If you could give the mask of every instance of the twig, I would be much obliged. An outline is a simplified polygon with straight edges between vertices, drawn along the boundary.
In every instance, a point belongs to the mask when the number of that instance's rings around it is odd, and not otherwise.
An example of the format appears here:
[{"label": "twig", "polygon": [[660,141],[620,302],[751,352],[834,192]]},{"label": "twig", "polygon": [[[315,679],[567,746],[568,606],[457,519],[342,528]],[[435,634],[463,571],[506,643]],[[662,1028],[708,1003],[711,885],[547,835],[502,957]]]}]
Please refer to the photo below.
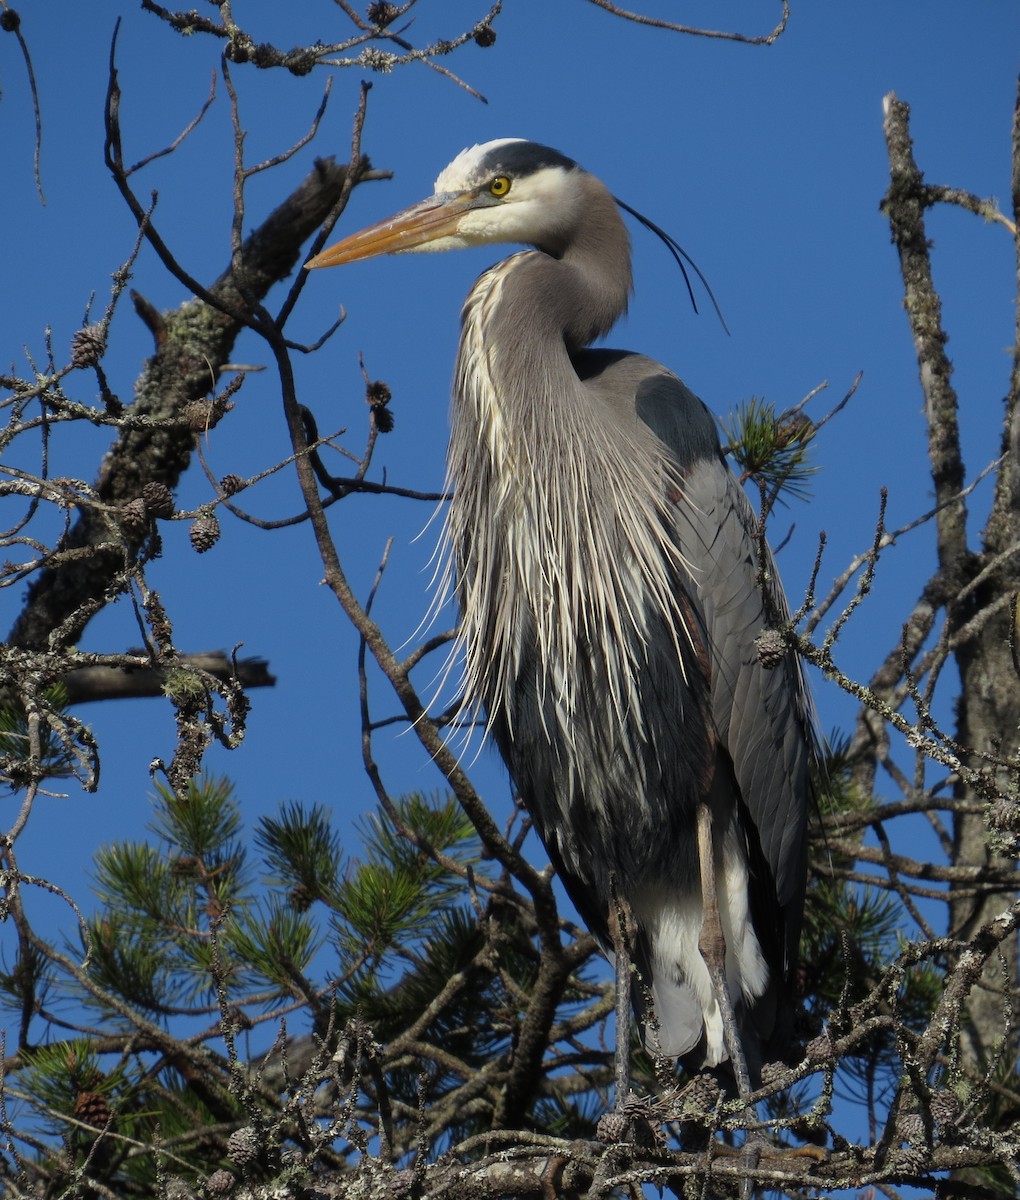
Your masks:
[{"label": "twig", "polygon": [[766,35],[749,35],[736,32],[720,31],[685,25],[658,18],[654,18],[624,9],[609,0],[589,0],[589,2],[613,15],[638,24],[678,33],[740,42],[755,45],[771,45],[782,35],[786,28],[790,15],[789,0],[782,0],[782,15],[776,26]]},{"label": "twig", "polygon": [[21,18],[19,13],[10,7],[6,0],[0,0],[0,29],[6,32],[13,32],[18,42],[27,73],[33,109],[35,132],[34,152],[33,161],[35,182],[40,201],[44,206],[46,202],[41,181],[41,158],[42,124],[39,94],[31,55],[21,29]]}]

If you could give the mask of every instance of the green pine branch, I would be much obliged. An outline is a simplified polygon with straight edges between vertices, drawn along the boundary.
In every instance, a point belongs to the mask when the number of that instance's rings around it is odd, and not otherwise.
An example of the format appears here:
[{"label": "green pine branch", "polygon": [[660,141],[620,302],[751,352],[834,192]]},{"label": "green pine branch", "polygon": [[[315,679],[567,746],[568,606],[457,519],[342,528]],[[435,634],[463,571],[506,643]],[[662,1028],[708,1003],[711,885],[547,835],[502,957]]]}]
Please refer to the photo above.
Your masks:
[{"label": "green pine branch", "polygon": [[721,421],[727,448],[740,470],[743,480],[752,480],[762,488],[771,501],[788,496],[803,500],[811,495],[809,483],[818,468],[809,460],[808,449],[815,432],[814,424],[800,413],[777,414],[773,405],[762,398],[752,397]]}]

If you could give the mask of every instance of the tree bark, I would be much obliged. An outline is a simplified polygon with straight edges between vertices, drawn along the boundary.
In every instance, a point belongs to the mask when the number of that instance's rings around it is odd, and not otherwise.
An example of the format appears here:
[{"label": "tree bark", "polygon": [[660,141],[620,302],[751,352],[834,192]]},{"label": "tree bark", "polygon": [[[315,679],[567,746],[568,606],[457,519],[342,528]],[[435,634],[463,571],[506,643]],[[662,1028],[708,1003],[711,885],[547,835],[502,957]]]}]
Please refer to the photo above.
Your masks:
[{"label": "tree bark", "polygon": [[[989,785],[980,797],[960,778],[954,784],[954,797],[973,806],[995,793],[1015,804],[1020,694],[1013,662],[1010,596],[1020,590],[1020,554],[1006,552],[1020,544],[1020,470],[1016,455],[1020,366],[1015,356],[1010,392],[1006,399],[1002,462],[998,471],[993,509],[983,533],[981,551],[973,552],[967,543],[966,506],[959,494],[966,480],[959,437],[957,396],[952,386],[939,298],[933,282],[923,213],[935,200],[914,160],[909,136],[909,107],[890,95],[885,100],[885,131],[890,163],[890,188],[883,204],[900,257],[907,311],[916,348],[926,408],[931,471],[939,509],[936,518],[938,568],[949,636],[960,635],[953,652],[961,681],[955,737],[971,767],[984,769]],[[1014,1062],[1017,1034],[1009,1032],[1009,992],[1016,996],[1018,969],[1016,938],[1011,937],[991,956],[970,995],[959,1035],[960,1065],[974,1080],[985,1076],[1008,1035],[1004,1062]],[[984,813],[957,811],[953,813],[952,852],[955,865],[984,868],[990,885],[977,896],[955,894],[951,884],[949,900],[949,933],[965,943],[1000,913],[1013,889],[991,882],[995,873],[1015,871],[1014,859],[997,851],[989,824],[989,805]],[[1020,126],[1014,129],[1014,206],[1020,208]]]},{"label": "tree bark", "polygon": [[[128,415],[148,417],[157,425],[123,428],[104,460],[93,491],[104,504],[119,505],[139,497],[146,483],[159,482],[173,490],[190,461],[194,432],[180,417],[185,405],[210,393],[227,362],[243,322],[197,298],[160,315],[146,306],[157,342],[156,352],[146,365],[135,387],[136,398]],[[74,642],[96,610],[95,603],[117,588],[117,577],[124,565],[123,552],[110,544],[107,513],[84,507],[61,545],[61,550],[97,546],[96,552],[39,573],[29,588],[26,602],[6,641],[17,647],[45,650],[51,632],[67,621],[65,640]],[[229,312],[242,313],[294,270],[304,243],[322,223],[341,193],[348,166],[321,159],[299,187],[246,239],[242,251],[243,295],[234,267],[229,265],[208,290]],[[367,161],[362,162],[359,175],[368,169]]]}]

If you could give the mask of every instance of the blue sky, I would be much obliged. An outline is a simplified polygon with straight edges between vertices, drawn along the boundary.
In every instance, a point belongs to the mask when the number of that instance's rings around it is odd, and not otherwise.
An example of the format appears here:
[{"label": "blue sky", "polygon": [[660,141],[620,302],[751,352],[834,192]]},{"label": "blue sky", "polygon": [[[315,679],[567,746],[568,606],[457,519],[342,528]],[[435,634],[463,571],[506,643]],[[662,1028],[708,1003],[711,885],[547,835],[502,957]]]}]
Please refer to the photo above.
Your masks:
[{"label": "blue sky", "polygon": [[[756,394],[783,408],[829,381],[809,411],[819,417],[864,370],[858,395],[818,439],[813,500],[778,512],[774,538],[797,526],[780,564],[794,607],[799,603],[821,529],[830,537],[823,583],[872,541],[880,487],[889,487],[889,525],[910,520],[929,505],[921,400],[894,250],[878,205],[888,183],[880,100],[890,89],[912,105],[916,155],[928,178],[1008,202],[1010,128],[1020,44],[1020,9],[1005,1],[963,5],[942,0],[794,0],[789,30],[774,47],[752,47],[637,28],[577,0],[520,0],[499,19],[495,47],[470,46],[444,63],[489,98],[485,105],[420,64],[374,78],[362,149],[395,179],[359,189],[340,227],[349,232],[429,193],[436,174],[463,146],[501,136],[527,136],[567,152],[681,241],[710,280],[733,334],[727,338],[700,295],[701,316],[692,314],[682,279],[656,239],[634,228],[636,290],[630,312],[608,341],[664,360],[720,415]],[[42,101],[44,208],[31,183],[32,127],[23,67],[11,37],[0,36],[0,128],[5,162],[0,248],[5,366],[26,347],[41,360],[48,325],[61,359],[93,290],[101,311],[112,271],[128,256],[134,227],[102,165],[103,103],[112,22],[124,17],[118,54],[129,159],[138,159],[171,141],[202,104],[220,51],[213,39],[178,37],[132,3],[82,4],[24,4],[22,29],[33,53]],[[200,559],[186,546],[187,525],[166,528],[167,556],[153,570],[186,651],[233,647],[268,658],[278,686],[254,693],[248,740],[240,751],[210,753],[209,768],[230,774],[251,818],[290,798],[331,805],[354,851],[351,824],[374,803],[360,760],[354,638],[325,587],[307,526],[264,534],[225,517],[222,542]],[[360,450],[366,419],[358,357],[392,388],[396,431],[380,440],[373,477],[428,491],[442,486],[449,384],[460,303],[475,276],[500,254],[484,251],[384,260],[317,274],[306,289],[289,334],[313,341],[344,306],[348,320],[323,352],[298,363],[301,394],[325,430],[347,427],[350,449]],[[956,209],[935,214],[929,223],[961,401],[968,469],[973,476],[996,454],[1013,337],[1015,265],[1007,232]],[[42,799],[19,846],[21,867],[82,894],[82,871],[94,846],[113,837],[141,837],[148,817],[149,760],[172,753],[169,706],[148,700],[85,710],[105,752],[99,795]],[[212,112],[179,152],[138,177],[139,190],[159,189],[156,223],[187,269],[209,282],[227,265],[232,141],[223,80]],[[332,509],[332,525],[353,584],[366,595],[389,536],[395,543],[375,613],[394,645],[413,635],[428,604],[429,561],[437,535],[427,506],[355,496]],[[930,533],[919,531],[886,556],[871,600],[843,637],[845,667],[864,677],[892,644],[933,559]],[[328,73],[302,78],[235,67],[251,162],[282,151],[307,129]],[[269,370],[248,380],[234,412],[208,437],[207,452],[215,473],[255,474],[289,452],[277,393]],[[315,155],[346,156],[361,70],[339,70],[319,140],[284,169],[257,177],[247,198],[250,227],[307,172]],[[345,18],[329,4],[239,3],[234,14],[256,39],[290,44],[342,36]],[[105,365],[115,391],[126,397],[152,341],[127,304],[121,305]],[[377,746],[390,791],[434,790],[443,782],[410,735],[394,736]],[[778,5],[745,2],[649,5],[644,11],[760,32],[774,20]],[[54,472],[92,479],[107,439],[77,426],[53,444]],[[407,38],[450,35],[485,11],[482,3],[420,3]],[[92,623],[83,645],[114,652],[139,643],[131,609],[121,602]],[[132,284],[158,307],[173,307],[187,298],[146,250]],[[244,496],[247,508],[268,519],[297,511],[296,486],[285,475]],[[506,811],[506,778],[491,752],[481,752],[474,774],[496,811]],[[829,686],[815,685],[824,728],[850,723],[854,708]],[[210,499],[197,468],[179,492],[183,507]],[[237,345],[236,362],[268,362],[266,351],[250,337]],[[22,597],[0,593],[0,625],[9,629]],[[84,374],[71,381],[80,400],[94,399],[94,383]],[[376,715],[396,710],[380,683],[373,692]],[[974,499],[975,526],[986,501]]]}]

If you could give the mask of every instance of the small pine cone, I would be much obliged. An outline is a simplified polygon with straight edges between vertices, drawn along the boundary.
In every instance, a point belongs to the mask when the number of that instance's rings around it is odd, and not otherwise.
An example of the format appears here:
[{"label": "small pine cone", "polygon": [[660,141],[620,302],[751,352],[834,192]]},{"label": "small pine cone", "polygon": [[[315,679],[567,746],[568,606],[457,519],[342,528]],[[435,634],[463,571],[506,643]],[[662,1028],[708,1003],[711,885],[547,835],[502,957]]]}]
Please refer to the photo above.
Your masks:
[{"label": "small pine cone", "polygon": [[76,331],[72,337],[71,350],[71,365],[76,368],[85,368],[95,366],[104,355],[106,347],[106,341],[102,325],[92,324]]},{"label": "small pine cone", "polygon": [[302,913],[307,911],[311,906],[315,898],[313,892],[303,883],[299,883],[290,889],[290,901],[295,910]]},{"label": "small pine cone", "polygon": [[182,414],[190,428],[195,432],[203,433],[212,428],[217,423],[213,404],[205,400],[191,400],[184,406]]},{"label": "small pine cone", "polygon": [[204,553],[213,547],[219,539],[221,530],[218,519],[213,514],[208,514],[197,517],[193,522],[189,532],[190,541],[193,547],[198,553]]},{"label": "small pine cone", "polygon": [[170,870],[174,875],[186,878],[197,877],[199,872],[200,860],[196,855],[181,855],[170,861]]},{"label": "small pine cone", "polygon": [[901,1117],[898,1123],[898,1133],[900,1138],[914,1147],[924,1146],[925,1140],[924,1120],[918,1113],[909,1113]]},{"label": "small pine cone", "polygon": [[685,1109],[699,1113],[706,1113],[714,1111],[721,1096],[721,1089],[717,1080],[708,1074],[700,1074],[694,1078],[685,1090],[683,1097]]},{"label": "small pine cone", "polygon": [[369,22],[381,28],[391,23],[398,13],[397,7],[386,0],[373,0],[367,10],[366,15]]},{"label": "small pine cone", "polygon": [[232,473],[224,476],[220,481],[220,487],[225,496],[231,496],[243,490],[247,486],[247,482],[244,478]]},{"label": "small pine cone", "polygon": [[832,1057],[832,1043],[830,1038],[826,1033],[809,1041],[805,1048],[806,1057],[813,1062],[822,1062]]},{"label": "small pine cone", "polygon": [[632,1118],[629,1136],[629,1140],[641,1149],[651,1150],[666,1143],[661,1127],[657,1123],[645,1116]]},{"label": "small pine cone", "polygon": [[894,1155],[895,1167],[900,1171],[911,1173],[927,1173],[931,1166],[929,1153],[923,1148],[908,1146],[899,1149]]},{"label": "small pine cone", "polygon": [[162,518],[169,518],[174,513],[174,502],[172,493],[168,487],[161,482],[152,481],[144,485],[142,497],[149,512],[153,517]]},{"label": "small pine cone", "polygon": [[814,422],[803,413],[799,413],[778,424],[776,431],[776,439],[778,448],[784,448],[794,441],[806,442],[810,440],[814,432]]},{"label": "small pine cone", "polygon": [[394,417],[387,407],[392,397],[392,391],[384,381],[374,381],[366,385],[366,401],[370,408],[376,427],[380,433],[390,433],[394,427]]},{"label": "small pine cone", "polygon": [[989,820],[993,827],[1004,832],[1020,832],[1020,805],[1011,802],[1003,798],[999,798],[990,805]]},{"label": "small pine cone", "polygon": [[778,630],[772,629],[765,629],[760,633],[755,642],[758,660],[765,669],[773,669],[781,663],[786,655],[787,648],[782,636]]},{"label": "small pine cone", "polygon": [[395,419],[392,412],[386,407],[379,405],[372,406],[372,416],[376,427],[379,432],[385,434],[392,432],[395,425]]},{"label": "small pine cone", "polygon": [[5,8],[0,15],[0,29],[6,32],[15,32],[20,26],[20,15],[15,9]]},{"label": "small pine cone", "polygon": [[489,48],[495,43],[497,35],[495,31],[487,25],[476,32],[474,39],[477,45],[482,48]]},{"label": "small pine cone", "polygon": [[279,65],[281,56],[271,43],[260,43],[255,46],[251,54],[251,60],[255,66],[264,69]]},{"label": "small pine cone", "polygon": [[256,1160],[259,1152],[259,1139],[256,1131],[251,1125],[236,1130],[229,1136],[227,1144],[227,1153],[234,1163],[243,1168]]},{"label": "small pine cone", "polygon": [[930,1106],[933,1119],[942,1127],[953,1125],[959,1117],[962,1107],[959,1098],[952,1092],[945,1089],[940,1089],[932,1093]]},{"label": "small pine cone", "polygon": [[629,1117],[633,1118],[642,1117],[648,1117],[653,1110],[653,1104],[649,1097],[640,1095],[633,1090],[629,1090],[623,1100],[621,1107],[623,1112]]},{"label": "small pine cone", "polygon": [[596,1136],[602,1142],[610,1145],[619,1143],[627,1140],[631,1123],[630,1119],[622,1113],[610,1111],[603,1114],[599,1119],[596,1130]]},{"label": "small pine cone", "polygon": [[788,1066],[779,1060],[775,1062],[768,1062],[763,1064],[760,1072],[762,1085],[766,1087],[771,1087],[776,1085],[781,1082],[788,1072]]},{"label": "small pine cone", "polygon": [[309,74],[313,69],[317,61],[317,56],[313,52],[291,51],[284,57],[284,63],[292,75],[299,77]]},{"label": "small pine cone", "polygon": [[225,56],[231,61],[238,63],[243,63],[249,61],[253,45],[250,40],[241,35],[231,39],[227,44],[224,51]]},{"label": "small pine cone", "polygon": [[385,405],[389,403],[392,398],[392,390],[384,381],[378,380],[367,383],[366,392],[366,402],[371,406]]},{"label": "small pine cone", "polygon": [[631,1089],[623,1101],[622,1110],[632,1121],[632,1140],[637,1144],[646,1148],[656,1144],[666,1144],[661,1125],[661,1120],[665,1110],[661,1101],[657,1101],[647,1095],[639,1095]]},{"label": "small pine cone", "polygon": [[138,497],[124,504],[120,511],[121,524],[126,532],[133,536],[140,537],[147,531],[149,524],[149,517],[143,497]]},{"label": "small pine cone", "polygon": [[109,1121],[111,1114],[106,1097],[101,1093],[93,1091],[79,1091],[75,1099],[74,1106],[74,1116],[84,1123],[98,1129],[104,1129]]},{"label": "small pine cone", "polygon": [[214,1196],[228,1195],[234,1188],[236,1181],[235,1177],[229,1170],[219,1169],[209,1176],[205,1184],[205,1189],[208,1194]]}]

